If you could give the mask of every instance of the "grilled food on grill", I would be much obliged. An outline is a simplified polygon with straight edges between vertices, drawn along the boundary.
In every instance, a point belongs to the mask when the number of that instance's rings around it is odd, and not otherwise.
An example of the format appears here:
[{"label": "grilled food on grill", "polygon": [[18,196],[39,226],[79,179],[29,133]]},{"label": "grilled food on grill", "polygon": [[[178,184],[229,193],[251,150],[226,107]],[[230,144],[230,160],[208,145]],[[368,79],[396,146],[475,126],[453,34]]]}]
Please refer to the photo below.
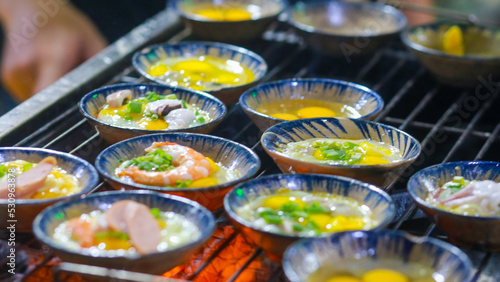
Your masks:
[{"label": "grilled food on grill", "polygon": [[167,58],[154,64],[149,68],[148,72],[151,76],[156,77],[169,84],[175,86],[179,86],[186,87],[197,90],[208,91],[216,90],[226,87],[232,87],[247,84],[254,81],[254,74],[246,67],[236,60],[225,59],[204,55],[203,56],[183,57],[175,57]]},{"label": "grilled food on grill", "polygon": [[391,163],[401,161],[402,157],[400,151],[395,147],[385,143],[367,139],[356,140],[325,138],[314,138],[301,141],[284,144],[281,149],[283,154],[293,158],[299,159],[304,161],[317,162],[334,165],[378,165]]},{"label": "grilled food on grill", "polygon": [[151,209],[145,205],[131,200],[123,200],[114,203],[107,211],[97,210],[66,221],[55,228],[53,238],[67,248],[76,250],[87,248],[99,254],[116,255],[132,255],[136,253],[145,254],[164,251],[185,245],[196,240],[200,237],[200,231],[198,227],[184,216],[171,211],[162,211],[156,208]]},{"label": "grilled food on grill", "polygon": [[309,99],[288,99],[286,100],[281,100],[272,102],[262,105],[255,110],[259,112],[275,118],[286,120],[291,120],[307,118],[332,117],[337,117],[360,118],[361,114],[354,108],[350,106],[338,103],[332,102]]},{"label": "grilled food on grill", "polygon": [[466,180],[463,176],[455,176],[452,181],[447,182],[443,186],[429,194],[426,201],[441,209],[455,213],[472,216],[500,216],[500,183],[489,180],[475,181]]},{"label": "grilled food on grill", "polygon": [[123,162],[121,166],[114,172],[120,177],[131,181],[137,183],[149,185],[182,188],[190,188],[209,187],[228,182],[236,179],[240,176],[237,170],[230,170],[219,163],[217,164],[209,158],[191,148],[174,143],[166,142],[154,142],[150,147],[145,150],[147,155]]},{"label": "grilled food on grill", "polygon": [[53,157],[46,157],[38,163],[34,163],[22,160],[10,161],[11,162],[0,163],[0,198],[8,199],[9,189],[9,175],[15,178],[15,197],[19,199],[47,199],[63,197],[78,193],[82,189],[77,178],[73,175],[68,173],[57,165],[57,160]]},{"label": "grilled food on grill", "polygon": [[393,259],[374,260],[369,258],[359,259],[355,259],[338,262],[331,264],[327,263],[319,268],[316,272],[312,274],[308,280],[310,282],[363,282],[424,282],[445,281],[441,274],[436,273],[430,268],[418,263],[406,263],[399,260]]},{"label": "grilled food on grill", "polygon": [[206,112],[193,105],[187,104],[184,100],[180,100],[175,94],[167,95],[159,95],[153,92],[149,92],[144,97],[140,97],[132,100],[132,92],[129,90],[120,90],[106,97],[107,103],[99,112],[97,119],[108,124],[122,127],[152,130],[176,129],[187,128],[201,125],[211,121],[210,115]]},{"label": "grilled food on grill", "polygon": [[268,196],[261,196],[256,199],[251,201],[244,206],[236,210],[237,214],[243,218],[251,222],[256,227],[267,231],[291,235],[312,236],[318,236],[328,233],[352,230],[365,230],[370,229],[378,224],[374,218],[371,210],[357,201],[351,198],[326,193],[318,192],[291,191],[283,188],[276,195]]}]

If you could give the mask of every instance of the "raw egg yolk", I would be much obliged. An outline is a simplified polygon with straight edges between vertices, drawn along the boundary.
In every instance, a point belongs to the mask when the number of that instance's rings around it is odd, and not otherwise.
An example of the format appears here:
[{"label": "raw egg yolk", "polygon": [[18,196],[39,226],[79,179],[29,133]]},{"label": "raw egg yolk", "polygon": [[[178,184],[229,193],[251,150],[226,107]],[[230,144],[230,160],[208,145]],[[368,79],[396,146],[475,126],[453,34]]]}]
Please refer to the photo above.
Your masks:
[{"label": "raw egg yolk", "polygon": [[211,158],[206,157],[206,158],[210,165],[211,169],[211,174],[212,174],[218,171],[219,170],[219,166],[216,164],[215,163]]},{"label": "raw egg yolk", "polygon": [[198,188],[214,186],[218,184],[218,183],[216,179],[212,177],[206,177],[193,181],[189,186],[188,184],[187,188]]},{"label": "raw egg yolk", "polygon": [[299,118],[295,115],[286,113],[277,113],[269,115],[274,118],[286,120],[296,120]]},{"label": "raw egg yolk", "polygon": [[159,119],[153,120],[147,117],[143,118],[139,121],[139,126],[147,130],[161,130],[166,129],[168,128],[168,124],[162,119]]},{"label": "raw egg yolk", "polygon": [[240,9],[230,9],[226,11],[225,16],[225,20],[228,21],[236,21],[251,20],[252,16],[250,13],[244,10]]},{"label": "raw egg yolk", "polygon": [[383,269],[376,269],[366,272],[362,277],[362,281],[365,282],[378,282],[382,281],[387,282],[409,282],[409,279],[404,275],[398,272],[393,270]]},{"label": "raw egg yolk", "polygon": [[299,205],[299,207],[303,207],[304,206],[304,202],[294,197],[284,196],[271,196],[264,200],[263,205],[261,206],[277,210],[278,209],[284,204],[288,202],[291,202]]},{"label": "raw egg yolk", "polygon": [[297,116],[302,119],[309,118],[332,117],[336,117],[336,113],[333,111],[329,109],[321,107],[306,107],[297,111]]},{"label": "raw egg yolk", "polygon": [[461,56],[464,55],[465,50],[463,40],[463,35],[461,30],[459,26],[454,25],[447,30],[444,35],[443,44],[443,50],[448,53],[455,55]]},{"label": "raw egg yolk", "polygon": [[252,20],[252,14],[242,9],[223,9],[225,8],[220,8],[208,9],[204,9],[195,13],[208,19],[218,21],[235,21]]},{"label": "raw egg yolk", "polygon": [[331,278],[325,281],[328,282],[361,282],[363,281],[359,279],[351,276],[343,275],[341,276],[339,276]]}]

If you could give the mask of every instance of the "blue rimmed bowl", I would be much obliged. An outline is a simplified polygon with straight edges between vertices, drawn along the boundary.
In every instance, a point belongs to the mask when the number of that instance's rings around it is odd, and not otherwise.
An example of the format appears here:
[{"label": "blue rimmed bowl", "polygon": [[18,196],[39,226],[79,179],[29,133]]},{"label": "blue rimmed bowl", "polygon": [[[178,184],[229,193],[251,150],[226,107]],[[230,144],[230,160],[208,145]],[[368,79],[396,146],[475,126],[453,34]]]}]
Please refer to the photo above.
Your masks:
[{"label": "blue rimmed bowl", "polygon": [[147,47],[135,54],[132,60],[132,64],[140,74],[150,80],[160,84],[166,85],[166,82],[157,77],[151,76],[148,72],[150,66],[167,58],[190,57],[197,57],[205,55],[227,60],[233,60],[248,68],[254,74],[254,80],[247,84],[231,87],[223,88],[216,90],[206,91],[219,99],[227,105],[231,105],[237,102],[241,94],[246,90],[259,82],[267,72],[267,65],[264,59],[252,51],[236,46],[227,44],[211,42],[189,42],[187,41],[174,44],[160,44]]},{"label": "blue rimmed bowl", "polygon": [[319,1],[299,1],[291,8],[289,22],[310,46],[314,50],[327,55],[338,56],[344,56],[349,63],[351,57],[371,54],[395,38],[407,25],[407,20],[403,13],[391,6],[378,3],[358,3],[330,0],[323,0]]},{"label": "blue rimmed bowl", "polygon": [[[230,140],[218,137],[208,135],[185,133],[164,133],[137,137],[120,142],[109,147],[102,151],[97,158],[95,164],[97,169],[104,179],[116,189],[139,190],[146,190],[176,195],[181,196],[196,201],[210,210],[215,211],[222,206],[225,194],[235,185],[252,177],[257,173],[260,167],[260,161],[257,155],[250,149],[245,146]],[[166,141],[190,147],[206,156],[230,169],[239,171],[240,175],[236,180],[214,186],[201,188],[180,188],[153,186],[134,183],[120,179],[115,173],[115,169],[120,166],[121,161],[131,159],[145,154],[144,150],[152,145],[153,142],[166,142]]]},{"label": "blue rimmed bowl", "polygon": [[[266,152],[270,155],[281,170],[285,173],[315,173],[339,175],[356,179],[373,184],[379,187],[385,188],[393,182],[419,156],[421,149],[420,143],[415,138],[404,132],[391,126],[375,122],[356,119],[338,118],[317,118],[315,119],[306,119],[283,122],[275,125],[266,130],[262,136],[261,142]],[[399,149],[403,157],[402,161],[379,165],[336,165],[322,164],[318,162],[309,162],[296,159],[282,153],[280,147],[288,143],[306,140],[312,138],[364,139],[384,142]]]},{"label": "blue rimmed bowl", "polygon": [[500,216],[492,217],[481,217],[461,215],[440,209],[425,201],[429,193],[440,187],[445,183],[453,180],[453,176],[462,176],[466,179],[471,180],[491,180],[496,182],[500,182],[500,162],[478,161],[464,161],[456,162],[444,163],[428,167],[414,174],[410,179],[408,183],[408,190],[418,207],[424,211],[431,221],[435,222],[438,227],[448,234],[449,240],[453,243],[465,247],[471,247],[488,251],[500,251]]},{"label": "blue rimmed bowl", "polygon": [[[443,22],[425,24],[408,29],[401,34],[401,39],[407,48],[438,82],[448,85],[460,87],[482,87],[486,81],[496,81],[500,76],[500,51],[498,47],[500,43],[500,29],[493,27],[485,27],[463,24],[454,24]],[[463,41],[466,53],[462,56],[453,55],[442,51],[443,39],[445,33],[452,25],[456,25],[461,28],[463,35]]]},{"label": "blue rimmed bowl", "polygon": [[[52,156],[56,158],[58,166],[74,176],[79,180],[82,190],[76,194],[64,197],[40,200],[36,199],[15,199],[14,217],[9,217],[8,209],[14,208],[8,205],[13,201],[6,199],[0,199],[0,208],[2,211],[0,214],[0,228],[4,229],[14,223],[16,232],[32,232],[32,223],[36,216],[45,208],[57,202],[77,198],[91,191],[97,184],[99,180],[99,176],[96,170],[91,164],[84,160],[75,156],[65,153],[47,149],[16,147],[2,147],[0,150],[0,163],[8,162],[18,160],[23,160],[36,163],[49,156]],[[17,220],[11,222],[8,220]]]},{"label": "blue rimmed bowl", "polygon": [[259,85],[248,90],[240,97],[240,104],[243,110],[263,132],[271,126],[284,121],[284,120],[275,118],[257,111],[257,108],[268,103],[283,100],[295,100],[310,99],[343,104],[349,106],[357,110],[361,115],[360,119],[373,120],[382,109],[384,105],[382,98],[375,92],[368,88],[358,84],[337,80],[322,78],[309,78],[305,79],[290,79],[277,81]]},{"label": "blue rimmed bowl", "polygon": [[[356,231],[336,233],[330,237],[302,240],[291,246],[285,253],[283,260],[283,271],[290,282],[309,281],[311,276],[322,266],[329,265],[332,271],[344,271],[348,269],[336,269],[346,264],[355,269],[356,260],[362,260],[371,262],[398,261],[405,265],[416,264],[426,267],[434,271],[435,276],[443,279],[435,281],[464,282],[472,281],[472,265],[467,255],[457,248],[445,242],[432,238],[421,238],[401,232],[385,230],[379,231]],[[386,263],[381,268],[389,268]]]},{"label": "blue rimmed bowl", "polygon": [[[284,11],[287,6],[287,1],[283,0],[226,0],[222,1],[210,0],[176,0],[170,2],[177,11],[183,21],[192,31],[195,36],[200,39],[221,42],[247,42],[259,38],[269,26],[269,25],[278,20],[278,16]],[[216,21],[197,15],[195,11],[205,8],[213,8],[222,5],[235,5],[236,9],[242,6],[249,6],[253,9],[258,8],[261,14],[257,17],[249,20],[229,21]]]},{"label": "blue rimmed bowl", "polygon": [[[91,91],[83,97],[80,103],[80,111],[85,117],[97,130],[105,141],[111,144],[130,138],[142,135],[166,132],[185,132],[208,133],[212,131],[223,119],[227,112],[226,106],[218,99],[204,92],[164,85],[152,84],[118,84],[104,87]],[[160,95],[176,94],[178,98],[184,100],[188,104],[194,104],[202,110],[207,112],[213,121],[193,127],[171,130],[150,130],[130,128],[107,124],[97,119],[99,112],[106,103],[106,97],[111,94],[121,90],[131,90],[133,93],[133,99],[144,96],[149,92],[154,92]]]},{"label": "blue rimmed bowl", "polygon": [[395,207],[390,196],[379,188],[369,184],[349,178],[337,176],[313,174],[289,174],[285,175],[281,174],[277,174],[258,178],[246,182],[237,186],[227,194],[224,200],[224,207],[229,216],[231,221],[235,226],[243,231],[246,236],[254,243],[263,249],[271,259],[279,262],[284,252],[289,245],[302,238],[308,238],[303,236],[280,234],[254,227],[252,223],[239,216],[236,210],[244,205],[260,196],[276,194],[280,188],[285,188],[293,191],[320,192],[334,194],[354,199],[370,208],[373,212],[374,218],[379,222],[375,229],[380,229],[391,223],[395,215]]},{"label": "blue rimmed bowl", "polygon": [[[192,254],[200,248],[208,240],[215,230],[215,220],[212,214],[197,203],[184,198],[170,195],[165,195],[148,191],[113,191],[93,194],[86,197],[55,205],[48,208],[38,215],[33,224],[34,234],[39,240],[50,247],[59,258],[63,261],[87,265],[93,265],[102,267],[154,274],[161,274],[190,259]],[[86,250],[76,251],[67,249],[64,244],[53,239],[54,230],[60,224],[70,219],[78,217],[82,214],[97,210],[105,211],[110,208],[113,203],[122,200],[132,200],[146,205],[151,208],[157,208],[162,211],[172,211],[185,217],[199,227],[201,235],[198,239],[185,245],[169,250],[144,255],[126,256],[116,256],[96,255]]]}]

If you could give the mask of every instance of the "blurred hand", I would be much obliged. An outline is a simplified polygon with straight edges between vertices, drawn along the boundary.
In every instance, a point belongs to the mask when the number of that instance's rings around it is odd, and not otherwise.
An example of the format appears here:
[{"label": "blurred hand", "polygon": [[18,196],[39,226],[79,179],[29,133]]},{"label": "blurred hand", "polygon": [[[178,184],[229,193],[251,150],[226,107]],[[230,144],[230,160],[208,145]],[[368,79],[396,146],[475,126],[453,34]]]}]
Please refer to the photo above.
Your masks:
[{"label": "blurred hand", "polygon": [[93,23],[84,15],[66,1],[52,0],[39,1],[35,0],[0,0],[0,17],[4,26],[6,38],[4,43],[1,66],[1,78],[4,86],[18,101],[22,101],[50,85],[62,76],[84,61],[97,53],[106,46],[106,42]]}]

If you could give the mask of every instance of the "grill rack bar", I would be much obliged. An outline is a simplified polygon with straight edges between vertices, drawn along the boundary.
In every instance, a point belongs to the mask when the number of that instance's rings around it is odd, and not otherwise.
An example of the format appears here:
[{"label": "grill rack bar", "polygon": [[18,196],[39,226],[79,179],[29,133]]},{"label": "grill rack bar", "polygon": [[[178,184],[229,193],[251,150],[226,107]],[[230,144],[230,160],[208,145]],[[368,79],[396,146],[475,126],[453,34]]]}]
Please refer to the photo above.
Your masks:
[{"label": "grill rack bar", "polygon": [[[500,124],[496,126],[492,132],[474,130],[474,126],[482,118],[476,115],[465,129],[444,126],[446,119],[455,112],[468,93],[463,91],[461,96],[453,103],[439,120],[434,124],[414,120],[418,115],[435,96],[439,92],[439,88],[435,87],[428,91],[421,101],[405,119],[396,118],[388,115],[409,92],[422,77],[425,72],[421,67],[391,99],[377,119],[398,124],[401,129],[412,126],[426,130],[430,130],[422,142],[423,146],[440,130],[447,132],[460,134],[460,143],[456,143],[453,150],[449,152],[445,159],[449,159],[466,139],[473,135],[486,140],[476,158],[481,159],[494,142],[499,138]],[[355,80],[362,80],[374,68],[384,55],[395,53],[391,50],[382,50],[375,55],[359,72],[356,76]],[[268,81],[279,74],[283,69],[293,61],[292,57],[298,56],[305,51],[306,46],[299,44],[293,53],[288,56],[289,60],[285,60],[279,65],[272,69],[264,81]],[[144,81],[144,79],[134,77],[134,71],[132,67],[128,67],[107,84],[111,84],[122,81],[131,82]],[[378,81],[374,88],[379,90],[408,62],[402,55],[398,60],[396,70],[386,73],[383,79]],[[45,143],[44,148],[53,146],[85,124],[84,120],[80,120],[56,138]],[[234,274],[230,281],[236,280],[249,264],[263,252],[259,247],[254,252],[241,268]],[[70,151],[73,155],[85,147],[91,145],[99,135],[95,133]],[[482,259],[475,275],[476,280],[480,277],[483,269],[487,266],[492,255],[488,252]],[[189,279],[196,277],[224,248],[220,247],[212,255]],[[43,135],[43,130],[37,130],[22,140],[17,144],[26,145],[33,141],[38,136]],[[294,77],[302,77],[308,75],[312,69],[313,61],[295,73]],[[244,136],[246,132],[251,130],[253,124],[247,123],[233,139],[238,139]],[[271,278],[278,280],[282,275],[282,268],[277,268]],[[65,111],[65,117],[78,113],[76,106]],[[435,225],[431,224],[422,236],[430,236],[435,229]],[[227,246],[238,235],[236,231],[232,236],[224,241],[222,245]],[[186,31],[183,30],[172,38],[187,39]],[[106,184],[102,181],[92,192],[107,188]],[[252,150],[262,150],[258,141],[251,146]],[[259,173],[258,178],[271,170],[269,165]],[[405,220],[413,218],[416,212],[415,208],[408,215]],[[52,256],[47,256],[43,263],[37,266],[37,269],[49,261]],[[228,116],[238,110],[238,106],[234,106],[228,113]],[[392,228],[400,229],[403,219],[397,224]],[[488,106],[481,108],[481,115],[488,110]],[[53,119],[51,126],[57,124],[60,120]],[[282,42],[273,45],[277,51]],[[497,93],[490,100],[496,99]],[[218,217],[219,222],[224,214]]]}]

